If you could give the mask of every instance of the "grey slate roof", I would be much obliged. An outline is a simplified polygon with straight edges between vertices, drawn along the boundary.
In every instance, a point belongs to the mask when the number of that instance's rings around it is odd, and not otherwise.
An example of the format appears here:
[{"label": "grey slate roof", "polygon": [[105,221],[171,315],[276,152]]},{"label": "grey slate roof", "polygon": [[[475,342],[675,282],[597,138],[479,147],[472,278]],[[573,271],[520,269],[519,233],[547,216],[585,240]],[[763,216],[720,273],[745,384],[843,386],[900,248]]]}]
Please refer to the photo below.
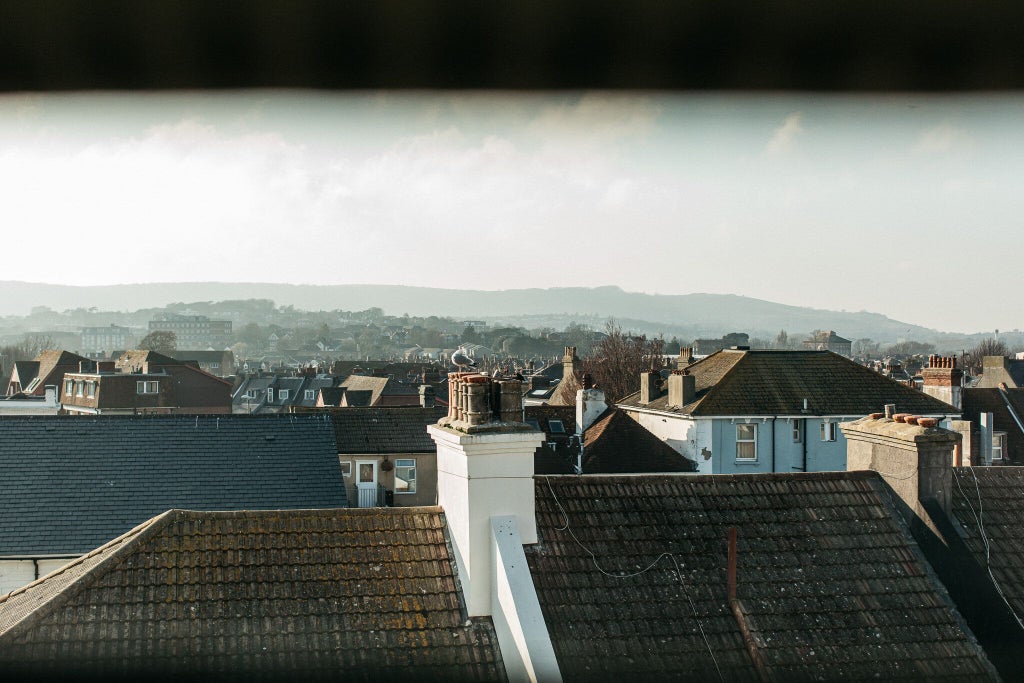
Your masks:
[{"label": "grey slate roof", "polygon": [[395,680],[503,680],[505,676],[491,619],[466,618],[440,507],[414,508],[220,512],[168,511],[62,569],[0,599],[0,669],[7,675],[36,681],[39,674],[84,674],[99,679],[149,680],[152,674],[170,680],[325,680],[366,681]]},{"label": "grey slate roof", "polygon": [[335,430],[338,453],[360,454],[383,453],[436,453],[436,445],[427,432],[427,425],[434,424],[447,414],[447,409],[440,407],[353,407],[331,411],[330,415]]},{"label": "grey slate roof", "polygon": [[622,399],[618,405],[625,408],[640,408],[703,417],[745,415],[799,415],[806,397],[809,415],[856,416],[881,411],[885,403],[895,403],[897,411],[925,415],[960,414],[956,408],[924,393],[900,384],[833,352],[804,350],[798,351],[738,350],[724,349],[687,367],[687,371],[695,377],[696,399],[681,408],[669,407],[667,392],[647,404],[641,403],[639,391]]},{"label": "grey slate roof", "polygon": [[[958,531],[979,566],[989,569],[1005,597],[1017,615],[1024,615],[1024,467],[958,467],[952,469],[954,478],[952,508],[953,516],[958,523]],[[988,552],[986,556],[986,537],[988,542]]]},{"label": "grey slate roof", "polygon": [[214,416],[4,417],[0,422],[0,556],[81,554],[100,546],[151,517],[172,508],[186,507],[213,510],[316,508],[345,506],[347,502],[331,423],[322,416],[268,416],[224,415]]},{"label": "grey slate roof", "polygon": [[770,680],[992,680],[996,673],[913,540],[888,497],[888,488],[876,472],[744,475],[537,476],[535,489],[539,543],[524,549],[562,675],[565,681],[616,680],[717,680],[716,665],[725,680],[759,680],[754,657],[744,642],[741,620],[731,609],[727,591],[728,528],[738,528],[738,609]]}]

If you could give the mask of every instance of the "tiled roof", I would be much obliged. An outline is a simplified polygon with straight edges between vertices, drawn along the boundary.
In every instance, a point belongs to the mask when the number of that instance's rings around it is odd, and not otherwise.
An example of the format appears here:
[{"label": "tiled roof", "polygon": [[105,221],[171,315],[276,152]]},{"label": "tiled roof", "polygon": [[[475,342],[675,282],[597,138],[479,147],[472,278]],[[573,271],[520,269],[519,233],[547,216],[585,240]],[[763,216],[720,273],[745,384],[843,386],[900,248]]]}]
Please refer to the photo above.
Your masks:
[{"label": "tiled roof", "polygon": [[192,679],[291,680],[499,680],[505,677],[491,620],[466,619],[440,508],[415,508],[218,512],[168,511],[80,560],[0,600],[0,658],[6,675],[21,668],[37,673],[74,672],[95,675],[185,675]]},{"label": "tiled roof", "polygon": [[[999,587],[1017,615],[1024,615],[1024,467],[960,467],[953,469],[953,515],[958,523],[960,534],[979,566],[989,568]],[[983,538],[988,538],[988,560]],[[982,526],[986,532],[983,537],[981,530]]]},{"label": "tiled roof", "polygon": [[610,408],[584,432],[584,453],[583,474],[601,474],[659,472],[696,472],[696,464],[684,457],[621,410]]},{"label": "tiled roof", "polygon": [[[576,429],[576,411],[575,406],[557,406],[551,404],[539,406],[524,406],[524,418],[537,420],[540,430],[545,433],[545,437],[550,440],[553,436],[574,434]],[[551,431],[550,424],[551,419],[561,420],[565,431],[556,434]]]},{"label": "tiled roof", "polygon": [[[979,414],[986,412],[992,413],[995,431],[1007,432],[1007,451],[1004,455],[1007,463],[1020,465],[1024,463],[1024,436],[1009,409],[1002,393],[998,388],[965,388],[962,393],[962,407],[964,419],[972,421],[975,425],[979,424]],[[1024,418],[1024,389],[1011,388],[1007,390],[1005,395],[1016,412],[1018,417]]]},{"label": "tiled roof", "polygon": [[[539,543],[526,548],[527,559],[564,680],[717,679],[716,665],[725,680],[759,680],[753,656],[760,657],[770,680],[849,680],[992,679],[995,673],[885,495],[886,487],[876,472],[802,474],[536,477],[536,502]],[[727,539],[730,526],[738,528],[738,617],[731,611],[727,590]],[[740,622],[753,635],[754,653],[746,648]]]},{"label": "tiled roof", "polygon": [[0,512],[0,556],[84,553],[118,536],[152,516],[175,507],[228,510],[316,508],[346,506],[344,482],[339,468],[332,424],[322,416],[268,416],[222,415],[214,416],[6,417],[0,420]]},{"label": "tiled roof", "polygon": [[900,384],[830,351],[778,351],[725,349],[687,367],[695,378],[696,400],[680,408],[669,408],[667,392],[648,404],[641,403],[639,391],[623,399],[618,405],[699,416],[762,415],[800,415],[804,399],[808,400],[808,415],[856,416],[878,411],[887,403],[895,403],[897,411],[927,415],[958,414],[957,409],[924,393]]},{"label": "tiled roof", "polygon": [[447,414],[447,410],[440,407],[360,407],[330,411],[335,431],[338,453],[360,454],[381,453],[436,453],[436,445],[427,432],[427,425],[436,424],[439,419]]},{"label": "tiled roof", "polygon": [[370,405],[375,405],[379,399],[389,381],[387,377],[377,377],[357,375],[349,375],[340,385],[348,390],[363,391],[372,391]]},{"label": "tiled roof", "polygon": [[183,362],[169,356],[150,350],[138,349],[124,351],[115,363],[115,367],[120,368],[124,368],[126,372],[142,367],[144,363],[168,365],[178,365]]}]

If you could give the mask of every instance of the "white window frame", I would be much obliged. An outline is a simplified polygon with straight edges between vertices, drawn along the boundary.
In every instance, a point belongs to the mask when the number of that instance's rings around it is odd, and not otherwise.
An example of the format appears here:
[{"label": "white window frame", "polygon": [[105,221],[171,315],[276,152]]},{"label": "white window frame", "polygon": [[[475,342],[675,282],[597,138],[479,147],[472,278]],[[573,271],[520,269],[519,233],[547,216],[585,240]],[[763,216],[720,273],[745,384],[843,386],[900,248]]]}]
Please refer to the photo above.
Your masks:
[{"label": "white window frame", "polygon": [[274,390],[272,387],[267,389],[267,401],[271,403],[274,399]]},{"label": "white window frame", "polygon": [[86,397],[91,398],[96,398],[96,381],[86,381]]},{"label": "white window frame", "polygon": [[[411,495],[417,493],[417,466],[415,458],[395,459],[394,475],[395,481],[395,495]],[[412,474],[410,487],[403,491],[398,489],[398,484],[399,478],[398,474],[400,469],[411,470]],[[408,484],[411,479],[403,478],[402,480]]]},{"label": "white window frame", "polygon": [[137,382],[137,394],[142,395],[155,394],[159,393],[159,380],[141,380]]},{"label": "white window frame", "polygon": [[820,425],[820,440],[823,442],[835,442],[837,438],[837,424],[834,422],[829,422],[823,421]]},{"label": "white window frame", "polygon": [[792,422],[792,443],[802,443],[803,437],[803,419],[794,419]]},{"label": "white window frame", "polygon": [[284,401],[289,399],[290,391],[286,389],[278,390],[278,400]]},{"label": "white window frame", "polygon": [[[735,438],[736,444],[735,460],[739,462],[757,462],[757,441],[758,425],[753,423],[735,424],[736,430]],[[752,456],[741,455],[741,445],[751,444],[753,451]],[[749,430],[751,435],[741,438],[741,431],[745,432]]]},{"label": "white window frame", "polygon": [[[564,423],[561,419],[549,419],[548,421],[549,431],[553,434],[566,434]],[[559,426],[556,430],[555,425]]]},{"label": "white window frame", "polygon": [[75,397],[84,397],[84,380],[75,380]]},{"label": "white window frame", "polygon": [[1005,456],[1004,452],[1007,438],[1007,432],[993,432],[992,441],[992,462],[1002,461]]},{"label": "white window frame", "polygon": [[316,396],[314,395],[316,394],[315,390],[311,390],[307,389],[308,390],[304,390],[304,400],[314,400]]},{"label": "white window frame", "polygon": [[339,461],[343,477],[352,477],[353,469],[353,464],[352,460],[339,459]]},{"label": "white window frame", "polygon": [[73,380],[66,379],[64,383],[65,395],[68,396],[73,396],[74,384]]}]

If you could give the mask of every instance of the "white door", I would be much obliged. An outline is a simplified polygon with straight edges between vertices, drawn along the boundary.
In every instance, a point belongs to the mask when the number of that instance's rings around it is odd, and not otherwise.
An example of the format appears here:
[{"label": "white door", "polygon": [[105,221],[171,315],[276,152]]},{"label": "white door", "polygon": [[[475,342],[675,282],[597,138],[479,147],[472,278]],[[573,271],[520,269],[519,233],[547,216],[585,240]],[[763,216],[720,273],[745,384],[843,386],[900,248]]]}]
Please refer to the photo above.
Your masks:
[{"label": "white door", "polygon": [[356,460],[356,483],[358,498],[358,508],[378,507],[377,496],[378,489],[377,482],[377,461],[362,461]]}]

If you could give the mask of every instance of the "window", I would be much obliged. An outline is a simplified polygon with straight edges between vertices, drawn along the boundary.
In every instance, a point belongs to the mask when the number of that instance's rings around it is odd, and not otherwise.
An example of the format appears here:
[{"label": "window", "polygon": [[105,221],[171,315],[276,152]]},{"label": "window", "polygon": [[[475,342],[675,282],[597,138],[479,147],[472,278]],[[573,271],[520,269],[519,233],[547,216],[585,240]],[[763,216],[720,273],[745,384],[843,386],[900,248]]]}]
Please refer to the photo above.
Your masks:
[{"label": "window", "polygon": [[550,432],[555,433],[565,433],[564,425],[562,420],[558,419],[549,419],[548,423]]},{"label": "window", "polygon": [[797,419],[792,421],[792,443],[802,443],[803,420]]},{"label": "window", "polygon": [[74,384],[72,380],[65,380],[65,394],[70,397],[73,393],[73,388]]},{"label": "window", "polygon": [[1007,434],[1004,432],[993,432],[992,451],[992,461],[1000,461],[1003,459],[1006,448],[1006,444]]},{"label": "window", "polygon": [[304,393],[304,399],[307,400],[314,400],[315,398],[315,390],[305,390]]},{"label": "window", "polygon": [[820,426],[820,435],[821,441],[836,441],[836,423],[824,422]]},{"label": "window", "polygon": [[287,400],[289,397],[289,390],[279,390],[278,395],[279,400]]},{"label": "window", "polygon": [[159,393],[159,381],[137,381],[137,394],[154,394]]},{"label": "window", "polygon": [[340,464],[343,476],[346,477],[352,477],[352,461],[346,460],[340,460]]},{"label": "window", "polygon": [[401,494],[409,494],[416,493],[416,461],[413,459],[397,459],[395,463],[394,475],[395,479],[395,492]]},{"label": "window", "polygon": [[738,424],[736,427],[736,460],[756,460],[757,456],[757,424]]},{"label": "window", "polygon": [[95,398],[96,394],[96,382],[92,381],[88,381],[86,384],[86,394],[88,398]]},{"label": "window", "polygon": [[75,393],[76,397],[82,397],[84,388],[84,382],[80,380],[75,380]]},{"label": "window", "polygon": [[536,430],[540,431],[539,421],[535,418],[526,418],[525,422]]},{"label": "window", "polygon": [[274,392],[273,388],[268,388],[267,391],[267,401],[270,402],[274,400]]}]

